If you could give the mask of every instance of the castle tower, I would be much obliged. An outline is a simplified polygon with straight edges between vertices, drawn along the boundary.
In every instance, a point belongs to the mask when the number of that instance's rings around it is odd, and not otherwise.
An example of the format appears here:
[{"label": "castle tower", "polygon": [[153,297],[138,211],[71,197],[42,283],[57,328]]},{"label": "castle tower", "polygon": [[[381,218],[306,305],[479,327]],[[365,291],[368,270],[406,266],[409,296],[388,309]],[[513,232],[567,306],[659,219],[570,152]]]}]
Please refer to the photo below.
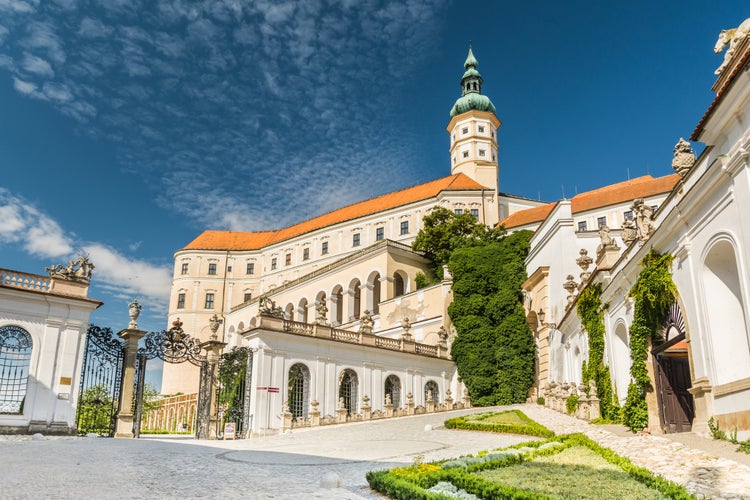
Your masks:
[{"label": "castle tower", "polygon": [[494,212],[494,222],[497,222],[498,172],[498,154],[497,131],[501,124],[495,113],[495,107],[489,98],[481,93],[483,78],[477,69],[478,63],[470,47],[464,66],[465,71],[461,80],[462,95],[455,103],[450,113],[451,119],[447,127],[450,138],[451,174],[463,173],[489,189],[492,193],[491,207],[485,207],[487,213]]}]

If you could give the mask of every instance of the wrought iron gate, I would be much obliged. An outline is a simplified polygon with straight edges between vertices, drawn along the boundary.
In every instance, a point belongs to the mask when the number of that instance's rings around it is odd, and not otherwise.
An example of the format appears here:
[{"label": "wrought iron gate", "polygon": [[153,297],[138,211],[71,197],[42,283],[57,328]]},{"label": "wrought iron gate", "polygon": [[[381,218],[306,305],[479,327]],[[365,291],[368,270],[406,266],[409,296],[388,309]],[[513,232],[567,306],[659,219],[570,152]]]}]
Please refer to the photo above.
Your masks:
[{"label": "wrought iron gate", "polygon": [[110,437],[114,434],[120,396],[124,354],[124,343],[110,329],[91,325],[87,330],[76,417],[76,424],[79,434],[95,433],[101,435]]},{"label": "wrought iron gate", "polygon": [[167,363],[179,363],[188,362],[201,368],[196,416],[195,435],[196,439],[208,439],[211,413],[211,401],[214,384],[214,367],[209,361],[207,355],[202,353],[203,349],[202,345],[198,339],[192,337],[183,331],[181,322],[178,318],[169,330],[147,333],[144,338],[144,346],[138,349],[136,368],[133,429],[134,437],[139,437],[143,410],[143,396],[145,381],[146,364],[148,360],[158,358]]}]

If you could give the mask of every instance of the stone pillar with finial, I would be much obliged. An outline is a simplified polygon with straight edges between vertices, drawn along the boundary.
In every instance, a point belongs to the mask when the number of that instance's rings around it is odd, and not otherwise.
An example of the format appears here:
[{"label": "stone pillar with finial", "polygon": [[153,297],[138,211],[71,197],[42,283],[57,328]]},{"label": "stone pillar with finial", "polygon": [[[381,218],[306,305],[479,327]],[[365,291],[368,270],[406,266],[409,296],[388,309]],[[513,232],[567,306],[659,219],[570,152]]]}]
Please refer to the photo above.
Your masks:
[{"label": "stone pillar with finial", "polygon": [[216,433],[218,422],[218,400],[217,395],[219,386],[218,373],[218,368],[221,350],[227,345],[218,339],[218,329],[223,323],[223,319],[214,314],[209,320],[209,327],[212,333],[209,340],[200,345],[207,352],[206,357],[208,365],[208,369],[211,374],[208,379],[212,381],[211,394],[209,428],[209,439],[217,439]]},{"label": "stone pillar with finial", "polygon": [[119,404],[119,409],[116,418],[115,438],[134,438],[133,429],[134,417],[131,403],[133,399],[134,391],[137,353],[139,340],[147,333],[138,328],[137,320],[142,309],[142,307],[135,298],[128,306],[130,321],[127,329],[119,331],[118,336],[124,340],[124,351],[123,366]]},{"label": "stone pillar with finial", "polygon": [[371,415],[372,409],[370,405],[370,398],[366,395],[364,395],[362,399],[362,410],[363,420],[367,421],[371,419]]}]

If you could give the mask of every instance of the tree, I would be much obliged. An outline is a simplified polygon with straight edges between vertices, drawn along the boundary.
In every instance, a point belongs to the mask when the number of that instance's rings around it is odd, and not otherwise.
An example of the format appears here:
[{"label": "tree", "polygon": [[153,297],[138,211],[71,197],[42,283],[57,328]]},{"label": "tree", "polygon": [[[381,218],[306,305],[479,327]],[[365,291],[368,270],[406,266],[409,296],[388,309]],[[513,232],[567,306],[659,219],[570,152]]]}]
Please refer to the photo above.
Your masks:
[{"label": "tree", "polygon": [[443,279],[443,265],[448,263],[451,255],[457,248],[476,246],[499,241],[505,233],[504,228],[492,229],[478,222],[468,211],[459,214],[442,207],[435,207],[423,220],[424,227],[419,232],[412,246],[413,250],[423,252],[427,258],[432,259],[432,271],[437,280]]},{"label": "tree", "polygon": [[532,334],[526,322],[522,305],[521,286],[527,277],[524,261],[529,249],[530,231],[520,231],[497,240],[494,234],[485,240],[468,238],[475,245],[454,249],[449,261],[449,268],[453,276],[454,299],[448,310],[458,334],[452,345],[451,354],[474,402],[479,405],[509,404],[524,402],[533,383],[535,347]]},{"label": "tree", "polygon": [[109,391],[104,384],[97,384],[86,389],[81,393],[77,418],[78,431],[80,434],[95,433],[107,435],[111,432],[113,427],[114,405],[115,404]]},{"label": "tree", "polygon": [[247,347],[233,347],[231,350],[222,354],[219,367],[219,378],[222,389],[219,396],[220,402],[226,406],[224,417],[224,422],[241,422],[243,417],[244,399],[244,391],[247,369],[248,350]]}]

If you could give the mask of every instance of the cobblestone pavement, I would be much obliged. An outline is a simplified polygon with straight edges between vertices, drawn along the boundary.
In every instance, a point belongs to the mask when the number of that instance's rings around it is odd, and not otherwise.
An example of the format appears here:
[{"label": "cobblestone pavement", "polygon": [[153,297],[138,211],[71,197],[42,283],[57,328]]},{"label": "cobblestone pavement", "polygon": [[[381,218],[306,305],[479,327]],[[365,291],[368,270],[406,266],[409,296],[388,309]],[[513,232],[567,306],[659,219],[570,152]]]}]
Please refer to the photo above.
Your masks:
[{"label": "cobblestone pavement", "polygon": [[[528,404],[519,407],[529,417],[559,434],[580,432],[602,445],[629,459],[635,464],[646,468],[654,473],[684,486],[691,493],[699,497],[727,499],[750,499],[750,466],[695,448],[666,437],[653,435],[618,435],[599,426],[593,425],[538,405]],[[700,438],[686,440],[695,445],[700,445]]]},{"label": "cobblestone pavement", "polygon": [[[472,412],[456,411],[444,413],[302,430],[283,435],[236,441],[199,441],[183,438],[146,438],[138,440],[93,438],[48,438],[40,440],[0,437],[0,498],[206,498],[345,499],[378,498],[368,488],[365,478],[366,471],[412,463],[416,455],[424,455],[424,460],[438,460],[526,441],[529,437],[457,431],[440,428],[446,418]],[[341,479],[341,487],[333,489],[321,488],[322,480],[332,473]],[[435,430],[425,431],[425,425],[433,425]]]},{"label": "cobblestone pavement", "polygon": [[[182,437],[145,438],[138,440],[91,438],[47,438],[35,441],[28,437],[0,436],[0,498],[256,498],[295,499],[299,498],[358,499],[380,498],[368,489],[365,477],[367,471],[413,463],[415,455],[423,455],[426,461],[448,458],[527,441],[529,437],[447,430],[441,427],[446,418],[472,412],[483,412],[487,408],[303,430],[278,436],[236,441],[198,441]],[[537,405],[530,404],[517,406],[534,419],[559,434],[581,432],[608,448],[657,474],[683,485],[693,494],[713,498],[750,498],[750,466],[659,436],[635,435],[607,430],[606,426],[595,426]],[[340,488],[327,488],[322,485],[333,474],[340,479]],[[432,425],[434,430],[426,431],[425,425]]]}]

